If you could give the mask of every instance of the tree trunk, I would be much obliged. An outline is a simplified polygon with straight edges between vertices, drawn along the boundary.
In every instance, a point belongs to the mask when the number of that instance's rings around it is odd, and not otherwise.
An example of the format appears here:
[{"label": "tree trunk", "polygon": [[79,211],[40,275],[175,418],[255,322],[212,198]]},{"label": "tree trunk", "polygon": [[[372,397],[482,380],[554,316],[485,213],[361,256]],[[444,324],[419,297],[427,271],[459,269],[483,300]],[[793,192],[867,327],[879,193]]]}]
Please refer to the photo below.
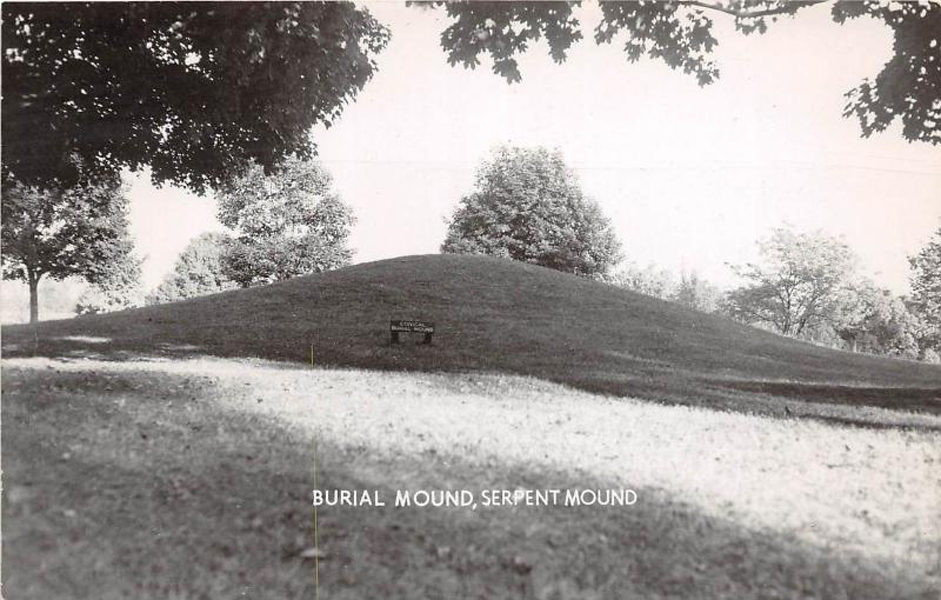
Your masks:
[{"label": "tree trunk", "polygon": [[28,281],[30,300],[30,323],[34,324],[38,322],[38,287],[39,277],[30,274],[28,277]]}]

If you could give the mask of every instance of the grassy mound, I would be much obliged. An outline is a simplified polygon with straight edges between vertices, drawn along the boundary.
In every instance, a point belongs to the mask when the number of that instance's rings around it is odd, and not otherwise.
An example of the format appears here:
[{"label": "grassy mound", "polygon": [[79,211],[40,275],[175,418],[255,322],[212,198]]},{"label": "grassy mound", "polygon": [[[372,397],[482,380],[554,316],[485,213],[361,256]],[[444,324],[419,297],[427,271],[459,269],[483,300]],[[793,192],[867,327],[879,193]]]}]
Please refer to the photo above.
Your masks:
[{"label": "grassy mound", "polygon": [[[251,356],[294,362],[311,362],[321,365],[432,371],[501,371],[533,376],[597,392],[784,415],[783,399],[805,401],[789,405],[789,411],[805,411],[811,403],[849,404],[937,412],[941,409],[941,367],[830,350],[747,327],[721,317],[697,313],[663,301],[539,267],[493,258],[449,255],[423,255],[384,260],[258,288],[228,292],[180,302],[104,315],[3,328],[5,355],[80,355],[117,358],[141,354]],[[395,347],[389,344],[389,319],[420,318],[436,322],[433,346],[417,345],[418,337]]]}]

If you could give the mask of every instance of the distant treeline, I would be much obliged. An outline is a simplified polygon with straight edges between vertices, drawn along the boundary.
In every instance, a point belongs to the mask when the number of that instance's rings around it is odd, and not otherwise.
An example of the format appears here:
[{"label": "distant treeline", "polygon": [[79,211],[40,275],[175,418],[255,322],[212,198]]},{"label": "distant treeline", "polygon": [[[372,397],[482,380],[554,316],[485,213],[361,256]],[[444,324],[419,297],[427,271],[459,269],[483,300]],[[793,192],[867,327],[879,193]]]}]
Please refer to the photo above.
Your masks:
[{"label": "distant treeline", "polygon": [[[900,296],[882,288],[847,267],[847,263],[807,264],[806,247],[795,246],[790,252],[777,254],[778,262],[769,261],[759,265],[751,265],[740,286],[725,290],[713,285],[693,271],[684,271],[678,274],[651,264],[643,268],[630,262],[599,279],[609,284],[681,305],[700,312],[721,314],[741,322],[794,338],[841,349],[936,363],[941,362],[938,317],[932,316],[930,300],[922,295]],[[796,234],[779,229],[773,237]],[[913,279],[925,276],[921,271],[913,268]],[[941,229],[935,237],[941,241]]]}]

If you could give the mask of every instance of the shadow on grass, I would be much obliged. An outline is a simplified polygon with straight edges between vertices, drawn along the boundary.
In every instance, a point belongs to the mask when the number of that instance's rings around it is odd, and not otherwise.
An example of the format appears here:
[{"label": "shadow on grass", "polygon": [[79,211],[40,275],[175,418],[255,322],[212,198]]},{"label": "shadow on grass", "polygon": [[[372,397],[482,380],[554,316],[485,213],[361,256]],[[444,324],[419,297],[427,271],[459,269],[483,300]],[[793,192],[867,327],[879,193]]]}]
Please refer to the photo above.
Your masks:
[{"label": "shadow on grass", "polygon": [[9,358],[30,357],[46,357],[78,360],[89,359],[112,362],[141,361],[160,359],[178,359],[196,357],[206,354],[206,348],[202,345],[168,342],[155,342],[145,345],[107,338],[94,338],[86,336],[59,336],[32,340],[18,339],[14,342],[4,342],[3,347],[3,354]]},{"label": "shadow on grass", "polygon": [[[137,371],[113,374],[4,369],[2,426],[5,593],[15,598],[199,598],[203,597],[314,598],[315,564],[301,555],[315,540],[309,490],[320,489],[378,490],[391,503],[395,489],[606,488],[605,482],[524,465],[481,466],[453,454],[377,455],[370,448],[316,440],[273,419],[224,408],[211,399],[218,391],[206,377]],[[732,521],[708,517],[657,489],[638,489],[639,502],[632,507],[461,508],[321,508],[317,515],[320,596],[326,598],[493,598],[770,597],[930,598],[931,582],[862,556],[808,546],[796,538],[743,528]]]},{"label": "shadow on grass", "polygon": [[831,385],[810,383],[763,381],[716,381],[719,386],[734,390],[755,393],[796,400],[807,403],[822,402],[852,406],[860,405],[907,411],[941,414],[941,387],[930,388],[904,387]]},{"label": "shadow on grass", "polygon": [[310,541],[309,492],[313,461],[312,448],[284,443],[262,419],[219,414],[217,405],[207,400],[213,388],[202,378],[137,372],[120,376],[50,370],[26,377],[5,368],[3,380],[4,531],[3,586],[6,597],[25,598],[288,598],[313,598],[313,578],[306,562],[296,556]]},{"label": "shadow on grass", "polygon": [[902,422],[884,423],[867,419],[832,415],[816,415],[805,417],[805,418],[830,425],[835,425],[877,431],[890,430],[913,431],[931,433],[936,433],[941,432],[941,426],[928,423],[912,422]]},{"label": "shadow on grass", "polygon": [[[413,597],[550,598],[709,598],[713,597],[930,598],[931,583],[860,556],[811,547],[790,536],[746,529],[732,521],[708,517],[660,490],[639,488],[637,505],[629,507],[532,507],[477,509],[405,509],[367,512],[356,508],[320,510],[319,520],[326,551],[337,556],[341,569],[327,563],[320,578],[333,593],[355,584],[343,577],[346,567],[362,572],[376,562],[382,565],[395,587],[370,590],[404,598],[417,588],[423,591]],[[609,489],[604,481],[517,466],[486,470],[451,457],[422,457],[421,476],[407,481],[411,489],[472,488],[478,498],[484,484],[488,489]],[[415,472],[414,458],[382,463],[381,469],[391,477],[351,477],[338,458],[327,465],[326,486],[341,489],[381,489],[387,498],[403,485],[395,474]],[[367,536],[356,536],[362,527],[370,530]],[[350,452],[336,454],[349,462]]]},{"label": "shadow on grass", "polygon": [[[872,429],[905,429],[937,431],[937,426],[920,422],[919,415],[941,415],[941,387],[827,384],[792,381],[756,381],[740,378],[720,378],[669,367],[644,358],[622,373],[599,365],[566,364],[564,354],[546,355],[545,362],[529,362],[525,367],[471,355],[456,363],[437,360],[438,347],[413,344],[391,347],[377,341],[377,347],[365,354],[321,346],[314,347],[317,366],[391,371],[434,372],[502,372],[541,379],[593,393],[617,397],[638,398],[662,404],[673,404],[760,415],[779,419],[802,418]],[[237,346],[220,345],[217,340],[208,339],[201,343],[187,343],[173,339],[116,337],[112,338],[83,335],[26,335],[28,328],[18,328],[3,337],[3,355],[9,357],[39,356],[69,360],[136,361],[155,361],[196,358],[207,356],[266,359],[292,366],[300,366],[310,360],[310,348],[288,343],[281,351],[268,340],[244,340]],[[866,410],[864,415],[856,410],[870,407],[892,411],[890,416]],[[62,322],[81,326],[86,319]]]}]

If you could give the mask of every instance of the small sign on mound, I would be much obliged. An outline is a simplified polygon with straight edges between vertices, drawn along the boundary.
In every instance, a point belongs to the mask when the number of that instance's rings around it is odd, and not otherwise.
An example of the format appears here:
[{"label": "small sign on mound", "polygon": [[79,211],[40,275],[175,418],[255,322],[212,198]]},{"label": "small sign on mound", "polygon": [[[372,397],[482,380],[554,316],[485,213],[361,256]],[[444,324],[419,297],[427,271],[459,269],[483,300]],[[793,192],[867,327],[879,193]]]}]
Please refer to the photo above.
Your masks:
[{"label": "small sign on mound", "polygon": [[414,320],[390,320],[391,343],[394,344],[400,343],[400,333],[424,333],[423,344],[432,344],[432,336],[435,331],[434,324],[426,321]]}]

